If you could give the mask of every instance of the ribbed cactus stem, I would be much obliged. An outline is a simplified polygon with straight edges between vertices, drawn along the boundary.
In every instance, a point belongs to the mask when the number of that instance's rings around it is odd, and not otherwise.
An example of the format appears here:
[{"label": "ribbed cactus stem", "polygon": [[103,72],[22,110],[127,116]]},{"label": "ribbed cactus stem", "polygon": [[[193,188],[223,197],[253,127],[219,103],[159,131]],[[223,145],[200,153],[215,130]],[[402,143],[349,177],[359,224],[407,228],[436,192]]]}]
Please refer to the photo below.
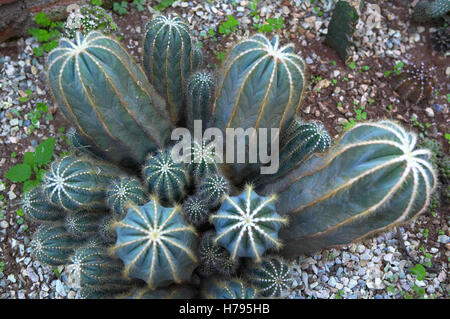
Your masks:
[{"label": "ribbed cactus stem", "polygon": [[188,222],[197,227],[205,224],[208,220],[210,212],[207,201],[198,196],[191,196],[184,201],[182,206],[182,210]]},{"label": "ribbed cactus stem", "polygon": [[149,80],[154,85],[156,89],[167,101],[168,112],[173,123],[178,124],[182,119],[184,115],[185,99],[186,90],[185,85],[191,74],[198,66],[201,61],[201,55],[195,51],[189,31],[189,26],[177,17],[160,15],[149,21],[145,27],[143,61],[145,70]]},{"label": "ribbed cactus stem", "polygon": [[216,173],[219,170],[215,161],[215,143],[203,141],[201,142],[194,141],[190,150],[190,163],[186,166],[190,176],[194,183],[198,185],[202,179],[206,176]]},{"label": "ribbed cactus stem", "polygon": [[202,120],[202,128],[205,129],[209,127],[212,120],[212,106],[214,94],[214,88],[215,82],[213,77],[209,72],[201,71],[193,74],[190,79],[187,86],[187,126],[190,131],[194,133],[194,120]]},{"label": "ribbed cactus stem", "polygon": [[361,239],[372,234],[394,227],[426,211],[437,182],[436,174],[429,160],[430,154],[429,150],[416,148],[417,135],[406,131],[397,123],[385,120],[358,124],[344,134],[336,144],[323,156],[313,156],[287,178],[278,184],[268,185],[265,190],[268,193],[277,192],[279,196],[276,207],[278,213],[283,216],[289,216],[290,225],[280,230],[280,237],[284,243],[282,254],[292,256],[321,249],[327,247],[347,244]]},{"label": "ribbed cactus stem", "polygon": [[191,277],[192,273],[198,262],[197,254],[198,240],[194,227],[186,223],[179,207],[171,208],[165,208],[160,205],[154,200],[141,207],[131,205],[125,218],[116,224],[117,241],[112,250],[125,264],[125,271],[128,276],[146,281],[149,287],[154,288],[165,286],[169,284],[187,282]]},{"label": "ribbed cactus stem", "polygon": [[41,186],[38,186],[24,194],[24,197],[22,203],[22,208],[25,218],[35,223],[50,223],[62,220],[65,214],[63,210],[57,206],[51,203],[46,196]]},{"label": "ribbed cactus stem", "polygon": [[233,260],[239,257],[248,257],[260,260],[263,253],[269,248],[281,248],[281,243],[278,239],[278,232],[282,226],[287,223],[287,218],[279,216],[275,210],[275,204],[276,196],[272,195],[268,197],[261,197],[256,194],[250,186],[247,186],[244,192],[240,195],[236,197],[225,196],[225,200],[217,214],[211,216],[210,220],[214,225],[217,234],[215,241],[228,250]]},{"label": "ribbed cactus stem", "polygon": [[76,238],[87,238],[97,233],[100,222],[105,216],[105,213],[100,212],[84,211],[80,211],[72,213],[68,213],[65,218],[64,223],[65,227],[69,234]]},{"label": "ribbed cactus stem", "polygon": [[200,184],[198,193],[200,197],[206,200],[211,210],[213,210],[219,207],[223,201],[226,194],[229,194],[230,190],[230,187],[228,182],[222,175],[218,174],[213,174],[206,177]]},{"label": "ribbed cactus stem", "polygon": [[202,289],[202,297],[206,299],[254,299],[258,297],[255,289],[247,284],[241,280],[235,278],[228,280],[222,280],[218,278],[214,278],[216,279],[208,281]]},{"label": "ribbed cactus stem", "polygon": [[142,186],[139,181],[135,178],[129,177],[120,177],[113,180],[109,186],[106,195],[106,199],[108,206],[114,214],[118,217],[124,217],[126,213],[125,206],[127,202],[135,203],[134,204],[139,206],[145,204],[148,200],[147,196]]}]

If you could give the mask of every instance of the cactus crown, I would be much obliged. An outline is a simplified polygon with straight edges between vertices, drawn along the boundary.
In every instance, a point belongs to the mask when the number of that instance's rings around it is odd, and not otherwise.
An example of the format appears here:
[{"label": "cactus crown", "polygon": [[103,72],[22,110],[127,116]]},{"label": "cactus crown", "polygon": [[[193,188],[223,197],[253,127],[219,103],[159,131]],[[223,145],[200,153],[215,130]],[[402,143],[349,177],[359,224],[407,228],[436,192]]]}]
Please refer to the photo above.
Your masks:
[{"label": "cactus crown", "polygon": [[201,183],[199,187],[199,196],[207,201],[210,207],[213,208],[221,204],[223,199],[225,195],[229,193],[230,187],[228,182],[222,175],[216,174],[212,174],[214,175],[207,176]]},{"label": "cactus crown", "polygon": [[140,183],[137,179],[129,177],[119,177],[121,178],[114,179],[111,183],[106,194],[106,198],[108,205],[112,212],[118,215],[123,217],[126,213],[125,206],[127,202],[131,202],[137,205],[143,205],[147,201],[147,197]]},{"label": "cactus crown", "polygon": [[252,299],[257,298],[257,293],[255,289],[249,286],[241,280],[233,278],[233,279],[224,281],[218,279],[214,279],[205,286],[202,293],[203,297],[210,299]]},{"label": "cactus crown", "polygon": [[260,260],[264,251],[270,248],[281,248],[281,243],[278,239],[278,232],[282,225],[287,223],[287,219],[279,216],[274,208],[275,196],[265,197],[258,196],[253,190],[251,186],[247,186],[246,189],[240,196],[234,197],[225,196],[225,201],[218,213],[210,217],[210,221],[214,224],[217,234],[215,241],[227,249],[230,253],[233,260],[239,257],[248,257]]},{"label": "cactus crown", "polygon": [[205,200],[198,196],[191,196],[186,199],[183,203],[182,208],[184,214],[188,222],[189,222],[195,226],[199,226],[203,224],[208,221],[210,210],[209,212],[208,204]]},{"label": "cactus crown", "polygon": [[131,205],[125,218],[121,221],[115,224],[117,236],[117,241],[112,250],[124,263],[126,273],[132,277],[141,279],[147,282],[148,286],[153,287],[163,286],[172,283],[179,283],[189,280],[193,270],[196,266],[197,262],[196,249],[198,244],[195,229],[186,223],[179,207],[171,208],[163,208],[155,199],[141,207]]},{"label": "cactus crown", "polygon": [[406,66],[400,75],[396,77],[394,87],[395,91],[400,94],[402,98],[407,100],[413,103],[418,104],[423,101],[429,100],[432,96],[435,85],[435,80],[433,75],[434,67],[429,68],[425,66],[422,61],[419,66],[410,65]]}]

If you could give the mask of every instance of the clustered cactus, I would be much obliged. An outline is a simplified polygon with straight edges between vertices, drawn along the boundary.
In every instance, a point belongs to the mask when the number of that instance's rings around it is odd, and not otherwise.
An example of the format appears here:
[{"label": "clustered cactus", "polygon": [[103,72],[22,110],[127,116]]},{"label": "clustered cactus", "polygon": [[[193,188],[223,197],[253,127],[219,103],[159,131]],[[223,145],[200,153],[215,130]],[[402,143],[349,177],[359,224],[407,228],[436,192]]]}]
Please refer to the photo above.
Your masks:
[{"label": "clustered cactus", "polygon": [[[211,74],[197,73],[201,65],[201,53],[194,45],[186,24],[180,18],[159,16],[147,23],[144,39],[144,70],[140,67],[116,40],[97,32],[60,41],[60,46],[49,54],[48,65],[50,88],[63,113],[76,127],[70,132],[74,148],[82,152],[82,156],[65,156],[53,162],[42,184],[28,193],[22,202],[25,216],[40,225],[32,240],[33,255],[42,262],[53,266],[62,265],[78,280],[83,298],[237,298],[280,297],[284,289],[289,289],[289,266],[276,255],[292,257],[302,253],[338,245],[344,245],[409,220],[425,210],[436,185],[436,176],[427,150],[415,148],[416,136],[392,121],[360,123],[346,132],[332,145],[328,134],[319,123],[306,123],[294,116],[301,105],[305,82],[305,64],[292,45],[281,46],[277,36],[271,40],[260,34],[235,44],[215,81]],[[260,175],[257,169],[261,163],[217,163],[213,149],[206,143],[195,141],[189,151],[190,163],[179,162],[172,155],[171,130],[177,125],[191,126],[196,119],[209,126],[213,121],[218,128],[278,128],[281,137],[280,170],[274,177]]]},{"label": "clustered cactus", "polygon": [[415,5],[413,15],[413,19],[417,22],[425,22],[442,17],[446,16],[450,10],[450,2],[447,0],[422,0]]}]

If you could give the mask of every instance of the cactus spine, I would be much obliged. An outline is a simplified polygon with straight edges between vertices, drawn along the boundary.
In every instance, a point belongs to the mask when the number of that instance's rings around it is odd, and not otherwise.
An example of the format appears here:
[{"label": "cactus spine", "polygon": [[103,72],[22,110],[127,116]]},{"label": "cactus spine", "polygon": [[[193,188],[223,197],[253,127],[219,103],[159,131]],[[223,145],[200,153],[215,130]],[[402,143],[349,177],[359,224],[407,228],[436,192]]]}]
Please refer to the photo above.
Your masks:
[{"label": "cactus spine", "polygon": [[290,223],[288,227],[281,229],[280,236],[284,243],[282,254],[292,256],[328,247],[347,244],[363,238],[371,234],[391,228],[416,216],[425,211],[437,182],[436,174],[429,160],[430,152],[424,149],[415,149],[417,136],[413,133],[407,133],[397,122],[385,121],[358,124],[344,134],[335,146],[322,156],[314,155],[297,170],[281,183],[270,185],[264,190],[270,193],[275,191],[280,195],[276,206],[278,214],[289,217]]},{"label": "cactus spine", "polygon": [[62,39],[58,48],[54,49],[48,56],[48,76],[51,90],[64,115],[70,122],[75,124],[81,137],[91,142],[94,147],[102,150],[109,159],[117,163],[141,163],[144,159],[148,152],[155,151],[170,141],[170,134],[172,126],[165,111],[165,102],[156,92],[145,76],[144,72],[133,60],[126,50],[115,40],[98,32],[91,32],[85,37],[78,34],[74,42],[67,39]]},{"label": "cactus spine", "polygon": [[210,217],[210,221],[214,224],[217,234],[215,241],[225,248],[229,251],[233,260],[239,257],[247,257],[254,258],[259,261],[263,253],[269,248],[281,248],[281,243],[278,239],[278,232],[283,224],[287,224],[287,219],[279,216],[275,210],[274,202],[277,198],[273,195],[269,197],[261,197],[256,194],[250,186],[247,186],[245,191],[241,195],[234,197],[225,196],[225,200],[218,213]]},{"label": "cactus spine", "polygon": [[81,238],[87,238],[92,235],[97,233],[98,229],[98,225],[105,215],[104,213],[97,212],[81,211],[76,212],[67,214],[64,221],[65,227],[68,233],[72,236],[78,239]]},{"label": "cactus spine", "polygon": [[112,250],[125,264],[126,275],[146,281],[149,287],[154,288],[161,287],[173,283],[181,283],[189,280],[198,261],[196,254],[198,243],[197,235],[194,228],[186,223],[179,207],[171,208],[165,208],[160,205],[154,200],[141,207],[131,205],[125,218],[116,224],[117,241]]},{"label": "cactus spine", "polygon": [[80,209],[85,209],[89,210],[106,208],[105,198],[106,190],[112,179],[123,173],[115,167],[108,164],[96,163],[91,160],[66,156],[52,163],[48,172],[44,175],[43,182],[43,187],[47,196],[51,202],[67,211],[72,211]]},{"label": "cactus spine", "polygon": [[214,93],[214,86],[215,82],[213,77],[209,72],[199,71],[192,75],[187,86],[187,126],[190,131],[194,133],[194,120],[202,120],[202,125],[203,129],[208,127],[212,118],[212,105]]},{"label": "cactus spine", "polygon": [[197,185],[205,176],[216,173],[218,169],[215,160],[215,144],[211,142],[209,143],[202,141],[201,143],[194,141],[190,150],[190,160],[187,169],[191,178]]},{"label": "cactus spine", "polygon": [[260,263],[254,263],[245,269],[247,280],[257,289],[258,293],[265,297],[280,297],[283,290],[290,289],[290,285],[293,280],[289,274],[289,269],[287,265],[278,259],[274,258],[266,258]]},{"label": "cactus spine", "polygon": [[208,219],[210,213],[207,201],[198,196],[191,196],[184,201],[182,206],[182,210],[188,222],[197,227],[202,225],[209,220]]},{"label": "cactus spine", "polygon": [[199,196],[207,201],[210,209],[213,210],[217,208],[221,205],[226,194],[229,194],[230,190],[230,187],[227,180],[221,175],[217,174],[213,174],[208,176],[200,183],[199,190]]},{"label": "cactus spine", "polygon": [[199,273],[204,277],[208,277],[215,274],[220,274],[228,276],[233,275],[236,271],[239,264],[237,260],[234,261],[230,259],[229,253],[222,247],[217,244],[214,239],[216,235],[214,231],[208,231],[203,234],[201,239],[199,251],[200,259],[200,265],[198,269]]},{"label": "cactus spine", "polygon": [[154,155],[149,155],[146,161],[146,164],[143,168],[143,173],[146,185],[150,193],[156,195],[161,203],[164,205],[174,204],[180,201],[184,198],[188,182],[188,176],[183,164],[184,163],[176,163],[172,158],[170,149],[167,151],[161,151]]},{"label": "cactus spine", "polygon": [[414,8],[413,16],[413,20],[417,22],[424,22],[441,17],[444,17],[450,10],[450,0],[435,0],[433,1],[422,1],[418,2]]},{"label": "cactus spine", "polygon": [[191,73],[198,67],[201,62],[199,51],[195,51],[189,31],[189,26],[178,17],[162,16],[158,16],[147,23],[145,27],[144,42],[144,54],[143,58],[144,66],[146,72],[149,80],[154,85],[156,89],[167,101],[168,112],[173,123],[178,125],[183,118],[184,102],[184,97],[186,93],[185,85]]},{"label": "cactus spine", "polygon": [[35,233],[31,242],[32,254],[41,262],[48,265],[55,266],[61,265],[65,263],[73,252],[76,247],[76,241],[67,232],[63,226],[56,226],[46,225],[40,227]]},{"label": "cactus spine", "polygon": [[109,207],[113,213],[120,217],[124,217],[126,213],[125,206],[127,202],[131,202],[138,206],[146,204],[147,197],[143,188],[138,180],[134,178],[130,177],[120,177],[113,180],[107,190],[106,195],[106,200]]},{"label": "cactus spine", "polygon": [[[300,106],[305,84],[305,65],[301,57],[294,53],[294,48],[292,44],[281,47],[277,35],[270,42],[265,36],[258,34],[239,43],[234,47],[225,61],[223,69],[219,74],[216,99],[213,108],[213,115],[215,119],[215,126],[225,131],[228,128],[256,129],[263,128],[269,129],[274,128],[285,129],[292,119]],[[233,183],[238,185],[249,175],[259,169],[259,165],[227,164],[225,173],[231,180],[233,176]],[[254,141],[255,136],[251,133],[250,142]],[[269,148],[271,142],[267,142]]]},{"label": "cactus spine", "polygon": [[208,282],[203,289],[202,296],[207,299],[253,299],[257,298],[257,294],[255,289],[249,286],[242,281],[238,279],[233,279],[225,281],[217,279]]}]

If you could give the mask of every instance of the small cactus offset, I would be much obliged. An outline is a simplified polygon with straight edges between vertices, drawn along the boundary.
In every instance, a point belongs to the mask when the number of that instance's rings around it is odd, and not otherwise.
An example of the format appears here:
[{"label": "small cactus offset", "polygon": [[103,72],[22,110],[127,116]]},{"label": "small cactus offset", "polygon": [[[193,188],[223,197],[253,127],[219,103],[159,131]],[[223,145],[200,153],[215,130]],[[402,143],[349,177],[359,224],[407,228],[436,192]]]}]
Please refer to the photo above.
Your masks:
[{"label": "small cactus offset", "polygon": [[265,192],[269,193],[276,192],[280,195],[276,205],[277,212],[283,216],[289,216],[289,226],[281,229],[279,235],[284,244],[282,255],[294,256],[328,247],[343,245],[356,241],[375,233],[389,229],[407,221],[426,211],[437,182],[437,176],[429,159],[431,155],[429,150],[416,148],[417,136],[413,133],[406,132],[397,122],[385,121],[362,123],[356,125],[344,134],[338,142],[323,156],[314,155],[286,179],[279,183],[267,186]]},{"label": "small cactus offset", "polygon": [[143,71],[119,42],[94,30],[85,37],[78,34],[74,41],[66,39],[61,40],[58,48],[51,51],[48,56],[48,77],[51,90],[62,112],[69,122],[74,123],[80,136],[95,148],[101,150],[107,159],[121,165],[133,167],[142,163],[148,153],[163,147],[169,142],[172,128],[166,109],[166,104],[163,98],[159,95],[148,81]]},{"label": "small cactus offset", "polygon": [[189,30],[189,26],[178,17],[164,16],[160,15],[149,21],[145,27],[143,61],[145,70],[149,80],[155,87],[158,93],[162,95],[167,101],[168,112],[171,120],[174,124],[179,124],[184,117],[185,97],[186,92],[185,85],[191,74],[198,67],[201,60],[199,52],[194,50],[194,45]]},{"label": "small cactus offset", "polygon": [[356,8],[346,1],[338,1],[333,12],[331,20],[328,26],[328,31],[326,37],[325,43],[336,51],[342,61],[347,62],[349,56],[351,55],[349,46],[352,44],[352,38],[359,16]]},{"label": "small cactus offset", "polygon": [[[277,35],[271,41],[260,33],[240,42],[232,49],[224,63],[222,70],[218,73],[217,90],[216,98],[213,107],[213,116],[215,120],[215,126],[224,131],[229,128],[239,128],[244,130],[264,128],[269,130],[268,137],[272,128],[285,129],[293,118],[300,106],[305,87],[305,64],[302,58],[294,52],[294,48],[292,44],[281,46]],[[259,173],[259,162],[252,165],[234,162],[236,164],[226,164],[224,172],[234,185],[241,185],[246,177],[252,173]],[[271,141],[267,142],[267,148],[271,147]],[[245,156],[249,158],[249,152],[247,148]],[[250,137],[250,142],[254,140],[255,135]],[[234,154],[238,154],[235,149]]]},{"label": "small cactus offset", "polygon": [[115,224],[117,236],[117,241],[111,250],[125,263],[125,272],[128,276],[146,281],[148,286],[152,288],[162,287],[174,283],[178,284],[189,280],[198,262],[197,254],[198,239],[194,228],[186,223],[179,207],[171,208],[164,208],[154,200],[141,207],[131,205],[125,218],[121,221]]},{"label": "small cactus offset", "polygon": [[450,10],[450,0],[433,0],[431,1],[427,0],[423,0],[418,2],[414,8],[414,11],[412,16],[414,21],[419,22],[425,22],[442,17],[445,17]]},{"label": "small cactus offset", "polygon": [[72,148],[82,153],[95,158],[101,158],[107,156],[98,149],[98,148],[93,145],[96,143],[87,137],[84,137],[76,131],[76,128],[70,127],[67,132],[66,136]]},{"label": "small cactus offset", "polygon": [[283,225],[287,223],[287,218],[279,216],[275,210],[275,196],[263,197],[257,195],[250,186],[247,186],[244,192],[240,195],[236,197],[231,197],[227,195],[218,213],[210,217],[210,221],[214,226],[217,234],[215,241],[228,250],[233,260],[239,257],[245,257],[254,258],[259,261],[263,253],[269,248],[281,248],[281,243],[278,239],[278,232]]},{"label": "small cactus offset", "polygon": [[105,217],[105,213],[89,211],[79,211],[75,212],[66,214],[64,221],[65,228],[70,235],[78,239],[87,238],[97,233],[99,224],[101,220]]},{"label": "small cactus offset", "polygon": [[230,186],[228,182],[222,175],[218,174],[213,174],[206,177],[200,184],[198,193],[200,197],[207,201],[208,205],[211,210],[214,210],[219,207],[222,203],[225,195],[229,194],[230,190]]},{"label": "small cactus offset", "polygon": [[433,94],[433,89],[436,84],[433,74],[434,68],[426,68],[423,62],[418,66],[410,65],[405,67],[399,75],[395,77],[394,89],[402,98],[411,102],[411,103],[418,104],[431,98]]},{"label": "small cactus offset", "polygon": [[433,33],[432,32],[431,38],[431,42],[434,50],[441,52],[446,53],[450,50],[450,32],[448,26],[447,28],[443,28],[439,29]]},{"label": "small cactus offset", "polygon": [[208,277],[215,274],[220,274],[224,275],[229,276],[233,275],[236,271],[239,265],[238,260],[231,260],[229,253],[222,247],[215,242],[215,232],[211,231],[206,231],[202,236],[200,243],[199,253],[200,259],[200,265],[198,269],[199,273],[204,277]]},{"label": "small cactus offset", "polygon": [[143,176],[149,192],[158,197],[159,201],[164,205],[176,204],[184,198],[188,184],[188,175],[183,164],[175,162],[172,158],[171,151],[167,150],[168,151],[160,151],[154,155],[149,155],[143,168]]},{"label": "small cactus offset", "polygon": [[321,153],[327,150],[331,143],[331,138],[321,123],[312,122],[308,123],[304,122],[299,119],[295,119],[281,137],[280,144],[281,144],[279,162],[279,168],[277,173],[260,175],[254,183],[258,186],[260,185],[264,185],[276,179],[281,178],[290,171],[301,164],[310,154],[317,153]]},{"label": "small cactus offset", "polygon": [[213,101],[215,80],[210,73],[204,71],[200,71],[193,74],[190,79],[187,86],[187,126],[190,131],[194,133],[194,121],[201,120],[203,130],[210,126],[212,118],[212,105]]},{"label": "small cactus offset", "polygon": [[52,266],[57,266],[65,264],[73,253],[77,245],[77,241],[67,233],[66,229],[62,226],[56,226],[46,225],[40,227],[34,234],[31,243],[32,251],[32,255],[42,263]]},{"label": "small cactus offset", "polygon": [[79,281],[81,287],[88,288],[95,290],[109,289],[117,293],[117,290],[124,290],[131,287],[133,281],[123,276],[123,265],[119,260],[109,256],[105,249],[101,247],[82,247],[77,249],[74,255],[70,257],[69,269]]},{"label": "small cactus offset", "polygon": [[132,290],[125,294],[118,296],[119,299],[194,299],[196,294],[195,290],[191,287],[187,285],[172,285],[167,288],[151,289],[147,287],[145,288],[137,288]]},{"label": "small cactus offset", "polygon": [[106,215],[100,222],[98,226],[98,233],[100,237],[99,239],[103,242],[109,244],[116,242],[117,238],[116,232],[114,231],[113,226],[116,221],[114,217],[110,215]]},{"label": "small cactus offset", "polygon": [[109,186],[106,194],[106,198],[107,204],[111,211],[119,217],[124,217],[126,213],[126,209],[125,206],[127,202],[131,202],[138,206],[143,205],[148,201],[147,196],[142,186],[139,181],[135,178],[131,177],[120,177],[113,180]]},{"label": "small cactus offset", "polygon": [[270,297],[272,298],[281,296],[283,290],[287,290],[291,288],[292,278],[289,273],[289,266],[277,258],[266,258],[260,263],[254,263],[248,266],[245,270],[247,280],[256,288],[259,294],[265,297]]},{"label": "small cactus offset", "polygon": [[49,223],[59,221],[63,219],[65,214],[63,210],[57,206],[51,203],[46,196],[41,186],[38,186],[24,194],[24,198],[22,202],[22,209],[24,213],[25,218],[35,223]]},{"label": "small cactus offset", "polygon": [[197,227],[205,224],[208,220],[210,213],[207,201],[198,196],[191,196],[184,200],[182,207],[182,210],[188,222]]},{"label": "small cactus offset", "polygon": [[191,157],[188,166],[187,164],[187,169],[190,177],[196,185],[206,176],[216,173],[219,170],[215,161],[215,144],[211,142],[209,144],[205,141],[200,142],[194,141],[190,150],[190,154],[186,155]]},{"label": "small cactus offset", "polygon": [[244,282],[238,279],[225,280],[221,280],[216,278],[206,283],[202,290],[202,297],[206,299],[253,299],[258,298],[256,290],[252,287],[249,286]]},{"label": "small cactus offset", "polygon": [[112,179],[124,173],[118,169],[108,164],[94,162],[88,159],[78,158],[71,156],[67,156],[53,162],[50,168],[43,178],[43,188],[47,196],[51,202],[67,211],[72,211],[80,209],[86,209],[90,210],[106,208],[105,198],[106,190]]}]

